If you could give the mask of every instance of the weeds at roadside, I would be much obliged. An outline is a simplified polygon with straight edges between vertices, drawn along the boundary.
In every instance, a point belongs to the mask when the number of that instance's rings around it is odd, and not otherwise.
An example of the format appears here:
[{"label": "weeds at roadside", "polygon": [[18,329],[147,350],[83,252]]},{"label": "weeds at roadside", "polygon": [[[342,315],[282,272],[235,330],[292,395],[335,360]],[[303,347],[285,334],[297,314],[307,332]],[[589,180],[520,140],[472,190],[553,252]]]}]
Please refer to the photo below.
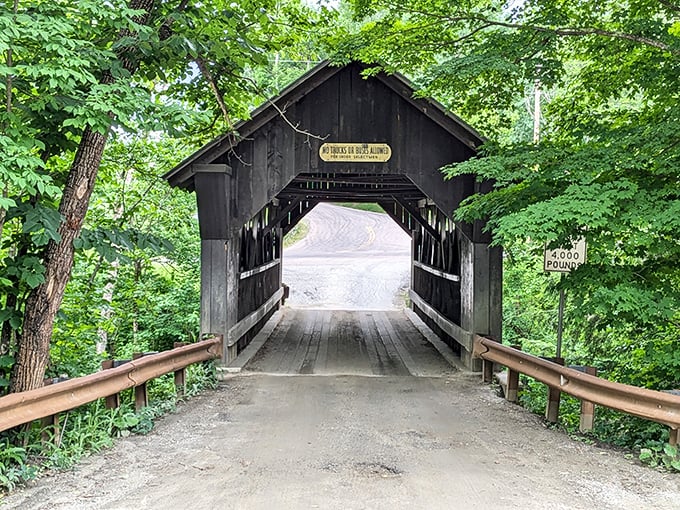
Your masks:
[{"label": "weeds at roadside", "polygon": [[669,471],[676,472],[680,472],[680,452],[677,446],[673,446],[667,443],[657,443],[641,449],[640,452],[639,459],[642,463],[654,468],[661,467]]},{"label": "weeds at roadside", "polygon": [[284,248],[288,248],[306,237],[309,231],[309,221],[304,219],[303,219],[284,236],[283,245]]},{"label": "weeds at roadside", "polygon": [[205,389],[213,389],[218,385],[213,362],[201,363],[187,367],[186,391],[184,397],[178,397],[175,392],[174,382],[171,375],[156,379],[149,384],[149,399],[151,404],[136,413],[133,408],[131,389],[121,394],[122,405],[115,409],[107,409],[102,399],[62,414],[56,434],[52,428],[42,428],[39,421],[17,430],[0,433],[0,503],[4,494],[37,477],[44,471],[69,469],[84,457],[113,446],[115,439],[133,434],[146,434],[152,430],[156,419],[175,411],[177,403],[196,395]]},{"label": "weeds at roadside", "polygon": [[[580,400],[562,393],[560,405],[559,423],[546,426],[561,429],[574,440],[604,448],[611,448],[625,452],[629,458],[638,458],[640,462],[650,467],[663,469],[673,472],[680,472],[680,453],[677,447],[668,444],[668,430],[663,425],[631,416],[624,413],[598,406],[593,430],[587,433],[579,433],[580,411]],[[522,390],[519,396],[520,405],[536,414],[543,415],[546,405],[547,390],[545,385],[528,377],[522,376]]]}]

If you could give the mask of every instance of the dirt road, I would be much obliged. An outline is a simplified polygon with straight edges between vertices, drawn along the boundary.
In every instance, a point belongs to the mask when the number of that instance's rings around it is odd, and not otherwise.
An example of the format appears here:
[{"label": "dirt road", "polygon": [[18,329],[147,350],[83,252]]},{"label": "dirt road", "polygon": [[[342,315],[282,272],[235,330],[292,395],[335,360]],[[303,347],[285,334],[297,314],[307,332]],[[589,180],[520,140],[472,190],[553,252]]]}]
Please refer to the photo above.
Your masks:
[{"label": "dirt road", "polygon": [[362,309],[386,309],[404,306],[403,295],[408,286],[410,278],[410,237],[386,214],[372,213],[323,203],[316,206],[306,217],[310,227],[306,238],[283,251],[283,279],[290,287],[291,294],[288,302],[291,306],[349,310]]},{"label": "dirt road", "polygon": [[47,477],[6,499],[5,508],[48,509],[281,509],[546,509],[677,510],[680,506],[680,478],[638,466],[619,453],[584,445],[542,426],[539,418],[499,398],[475,376],[459,373],[443,377],[383,376],[281,376],[262,374],[232,376],[215,391],[205,393],[161,421],[149,436],[120,439],[114,448],[87,459],[73,471]]}]

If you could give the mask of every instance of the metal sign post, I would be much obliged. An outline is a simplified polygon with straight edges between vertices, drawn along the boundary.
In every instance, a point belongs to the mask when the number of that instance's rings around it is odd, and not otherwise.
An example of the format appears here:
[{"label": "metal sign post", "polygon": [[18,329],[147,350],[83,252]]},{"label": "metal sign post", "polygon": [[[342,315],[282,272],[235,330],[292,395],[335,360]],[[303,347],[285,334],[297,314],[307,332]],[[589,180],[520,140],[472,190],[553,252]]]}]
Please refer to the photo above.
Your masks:
[{"label": "metal sign post", "polygon": [[[580,238],[573,242],[570,248],[547,249],[547,244],[544,251],[544,271],[562,273],[559,283],[563,282],[564,273],[568,273],[573,269],[581,265],[586,262],[587,250],[587,244],[585,238]],[[558,314],[556,357],[561,359],[563,327],[563,322],[565,303],[565,291],[561,285],[560,288]]]},{"label": "metal sign post", "polygon": [[[559,295],[558,318],[557,337],[556,354],[556,358],[561,358],[562,343],[563,325],[563,320],[565,304],[565,292],[563,288],[560,288]],[[560,279],[562,282],[562,275]]]}]

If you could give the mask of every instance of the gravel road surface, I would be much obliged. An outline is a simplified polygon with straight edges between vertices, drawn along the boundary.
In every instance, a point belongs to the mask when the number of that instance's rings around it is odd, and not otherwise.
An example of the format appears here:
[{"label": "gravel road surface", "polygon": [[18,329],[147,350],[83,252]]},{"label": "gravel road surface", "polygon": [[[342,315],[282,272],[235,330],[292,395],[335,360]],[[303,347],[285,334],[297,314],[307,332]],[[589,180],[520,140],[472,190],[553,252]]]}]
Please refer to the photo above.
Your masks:
[{"label": "gravel road surface", "polygon": [[5,507],[40,510],[86,509],[222,509],[410,509],[492,509],[677,510],[680,506],[680,477],[643,468],[619,453],[575,442],[559,432],[544,428],[539,418],[502,399],[473,375],[460,372],[444,377],[384,376],[328,376],[234,375],[214,390],[191,400],[176,413],[163,419],[149,435],[120,439],[115,447],[85,460],[74,470],[43,478],[6,499]]}]

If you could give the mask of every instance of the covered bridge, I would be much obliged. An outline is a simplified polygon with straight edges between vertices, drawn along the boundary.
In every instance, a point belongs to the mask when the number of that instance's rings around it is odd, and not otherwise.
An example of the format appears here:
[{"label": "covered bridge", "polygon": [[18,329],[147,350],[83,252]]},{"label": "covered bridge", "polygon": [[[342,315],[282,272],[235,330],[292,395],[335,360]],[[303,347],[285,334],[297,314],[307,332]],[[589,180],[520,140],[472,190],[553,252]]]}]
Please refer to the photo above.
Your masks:
[{"label": "covered bridge", "polygon": [[281,266],[283,236],[319,202],[376,202],[412,237],[412,275],[409,296],[414,311],[457,352],[468,367],[477,369],[471,357],[473,333],[500,338],[502,261],[501,248],[489,248],[490,236],[482,231],[483,223],[455,223],[451,216],[463,199],[490,186],[468,175],[445,180],[439,168],[471,158],[482,141],[475,131],[434,101],[414,98],[412,86],[403,77],[381,73],[364,79],[364,65],[353,62],[341,68],[322,63],[253,113],[251,119],[236,126],[238,133],[221,136],[192,155],[164,176],[171,185],[196,192],[201,240],[201,333],[223,334],[226,340],[223,362],[228,363],[244,348],[280,305],[284,293]]}]

